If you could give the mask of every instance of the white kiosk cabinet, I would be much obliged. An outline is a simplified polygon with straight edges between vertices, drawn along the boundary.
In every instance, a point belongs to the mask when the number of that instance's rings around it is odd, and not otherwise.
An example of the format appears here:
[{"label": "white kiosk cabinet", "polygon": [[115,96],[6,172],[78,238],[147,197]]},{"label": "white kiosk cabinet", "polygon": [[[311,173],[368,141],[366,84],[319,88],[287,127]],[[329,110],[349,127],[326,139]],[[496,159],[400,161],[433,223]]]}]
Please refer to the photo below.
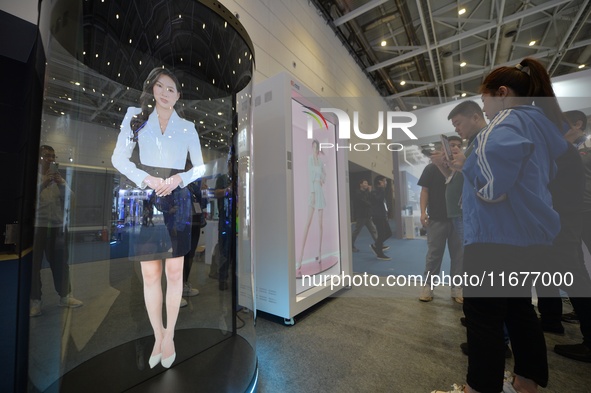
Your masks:
[{"label": "white kiosk cabinet", "polygon": [[343,282],[331,289],[330,283],[318,285],[331,275],[351,275],[352,267],[350,236],[348,168],[346,150],[336,150],[338,123],[326,113],[321,113],[319,109],[331,107],[287,73],[281,73],[256,85],[254,89],[253,136],[253,153],[256,158],[253,163],[253,238],[256,273],[256,309],[285,318],[286,324],[294,324],[293,317],[346,286]]}]

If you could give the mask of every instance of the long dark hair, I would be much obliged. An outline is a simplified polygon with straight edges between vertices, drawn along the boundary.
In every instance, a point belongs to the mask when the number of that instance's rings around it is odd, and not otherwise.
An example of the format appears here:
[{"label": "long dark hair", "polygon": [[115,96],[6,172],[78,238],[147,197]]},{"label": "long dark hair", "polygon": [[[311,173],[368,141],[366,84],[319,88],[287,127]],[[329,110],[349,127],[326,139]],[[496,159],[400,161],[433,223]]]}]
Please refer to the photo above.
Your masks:
[{"label": "long dark hair", "polygon": [[532,58],[524,58],[517,66],[511,67],[504,66],[494,69],[485,79],[480,87],[480,93],[489,93],[492,97],[496,95],[497,91],[502,85],[512,89],[519,97],[532,97],[531,102],[542,109],[546,116],[562,130],[566,121],[563,115],[557,100],[548,74],[544,66],[538,61]]},{"label": "long dark hair", "polygon": [[177,91],[181,94],[181,86],[176,76],[169,70],[163,67],[155,67],[149,74],[143,84],[143,90],[139,100],[141,108],[141,112],[133,117],[130,122],[130,126],[134,133],[134,140],[137,141],[137,135],[140,128],[144,125],[148,118],[155,108],[155,101],[153,93],[153,87],[155,83],[161,75],[165,75],[171,78],[175,83]]}]

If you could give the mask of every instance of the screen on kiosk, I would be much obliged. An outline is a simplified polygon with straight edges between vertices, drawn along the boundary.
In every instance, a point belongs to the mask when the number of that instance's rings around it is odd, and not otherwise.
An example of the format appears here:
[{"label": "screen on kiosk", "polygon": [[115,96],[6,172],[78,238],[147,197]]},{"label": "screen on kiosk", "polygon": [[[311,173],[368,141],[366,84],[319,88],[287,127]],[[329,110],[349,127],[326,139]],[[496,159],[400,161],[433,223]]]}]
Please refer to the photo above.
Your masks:
[{"label": "screen on kiosk", "polygon": [[[294,204],[295,255],[296,261],[302,260],[302,274],[337,274],[341,271],[340,260],[337,173],[336,149],[318,149],[317,145],[328,144],[336,145],[336,125],[327,121],[328,128],[321,120],[322,127],[315,119],[312,119],[313,138],[308,138],[308,123],[312,113],[309,108],[296,100],[292,98],[292,156]],[[300,292],[306,289],[300,287]]]}]

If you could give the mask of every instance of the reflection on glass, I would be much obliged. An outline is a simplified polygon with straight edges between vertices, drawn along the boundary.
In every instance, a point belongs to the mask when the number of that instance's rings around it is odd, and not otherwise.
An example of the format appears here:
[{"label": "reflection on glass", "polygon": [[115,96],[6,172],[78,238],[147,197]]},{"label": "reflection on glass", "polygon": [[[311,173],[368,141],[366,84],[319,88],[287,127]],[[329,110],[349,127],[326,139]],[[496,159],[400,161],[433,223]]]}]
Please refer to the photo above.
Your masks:
[{"label": "reflection on glass", "polygon": [[75,308],[82,306],[83,302],[73,297],[71,293],[70,276],[68,260],[69,256],[68,214],[73,196],[71,189],[59,171],[54,148],[48,145],[41,145],[40,154],[37,191],[38,197],[36,209],[35,231],[30,302],[30,316],[34,317],[42,314],[41,290],[42,286],[41,273],[43,258],[47,260],[52,277],[54,287],[60,298],[59,306]]}]

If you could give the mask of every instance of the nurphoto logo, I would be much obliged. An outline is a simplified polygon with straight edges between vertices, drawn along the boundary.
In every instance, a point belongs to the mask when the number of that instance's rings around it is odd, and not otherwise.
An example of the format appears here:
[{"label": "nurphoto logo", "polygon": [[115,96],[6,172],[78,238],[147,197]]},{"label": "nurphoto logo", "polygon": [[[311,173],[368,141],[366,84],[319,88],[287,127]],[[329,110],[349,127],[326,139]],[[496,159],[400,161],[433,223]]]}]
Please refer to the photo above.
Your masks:
[{"label": "nurphoto logo", "polygon": [[[351,122],[348,114],[343,110],[335,108],[321,108],[318,110],[308,106],[304,106],[307,110],[303,111],[308,115],[307,128],[307,139],[314,139],[313,134],[314,120],[321,129],[328,129],[328,123],[323,113],[330,113],[336,116],[338,123],[338,138],[336,144],[330,143],[319,143],[319,150],[332,149],[354,151],[367,151],[373,148],[379,150],[385,148],[390,151],[402,151],[403,145],[399,143],[388,143],[380,142],[345,144],[338,143],[338,139],[347,141],[351,139]],[[386,125],[386,139],[392,140],[394,132],[399,130],[403,132],[411,139],[418,139],[409,128],[417,124],[417,116],[410,112],[388,111],[384,114],[383,110],[378,112],[378,130],[372,133],[365,133],[360,130],[359,125],[359,115],[358,111],[353,111],[353,132],[359,139],[366,140],[375,140],[381,137],[384,131],[384,122]]]}]

